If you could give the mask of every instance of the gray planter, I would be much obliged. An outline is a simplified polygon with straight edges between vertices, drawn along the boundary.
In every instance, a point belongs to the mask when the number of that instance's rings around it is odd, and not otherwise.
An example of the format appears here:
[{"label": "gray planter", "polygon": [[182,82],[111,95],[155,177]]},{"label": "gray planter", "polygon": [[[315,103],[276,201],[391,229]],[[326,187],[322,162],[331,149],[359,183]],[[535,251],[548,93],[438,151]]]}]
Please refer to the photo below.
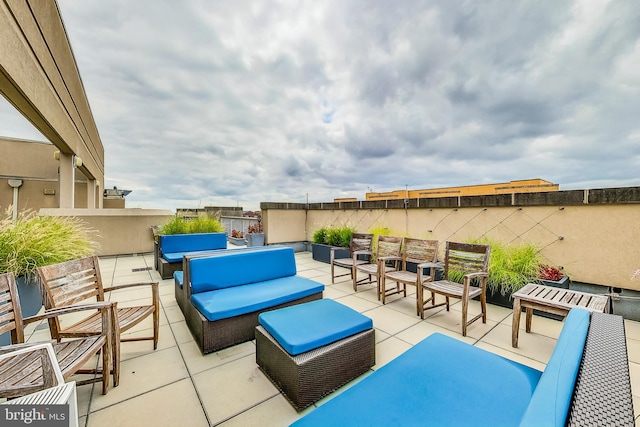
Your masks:
[{"label": "gray planter", "polygon": [[[42,306],[42,299],[39,286],[35,278],[35,277],[27,279],[25,276],[20,276],[16,278],[16,282],[18,290],[18,296],[20,301],[20,305],[23,318],[33,316],[38,313]],[[11,344],[11,337],[9,331],[7,333],[0,335],[0,346]]]},{"label": "gray planter", "polygon": [[247,243],[246,242],[244,238],[228,237],[227,238],[228,242],[238,246],[243,246]]},{"label": "gray planter", "polygon": [[348,258],[350,255],[349,249],[331,246],[330,245],[313,243],[312,246],[312,258],[317,261],[323,262],[329,264],[330,262],[330,254],[332,248],[336,248],[335,257],[338,258]]},{"label": "gray planter", "polygon": [[570,281],[569,276],[564,275],[559,281],[549,280],[540,279],[540,281],[543,285],[561,288],[565,289],[569,289],[570,283]]},{"label": "gray planter", "polygon": [[264,246],[264,233],[250,233],[246,234],[247,247],[260,246]]}]

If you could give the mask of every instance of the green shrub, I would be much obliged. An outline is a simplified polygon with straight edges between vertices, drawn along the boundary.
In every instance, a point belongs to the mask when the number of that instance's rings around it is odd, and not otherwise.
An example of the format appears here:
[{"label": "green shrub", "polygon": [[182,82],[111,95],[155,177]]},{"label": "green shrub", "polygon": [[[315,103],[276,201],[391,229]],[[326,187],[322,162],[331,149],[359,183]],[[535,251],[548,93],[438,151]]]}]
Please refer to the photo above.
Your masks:
[{"label": "green shrub", "polygon": [[91,255],[97,246],[90,236],[96,231],[89,228],[81,219],[74,217],[38,216],[32,211],[20,216],[13,222],[10,207],[6,212],[4,218],[0,219],[0,273],[13,272],[15,276],[28,275],[33,275],[36,267],[59,263]]},{"label": "green shrub", "polygon": [[159,230],[159,234],[163,235],[180,234],[194,234],[201,233],[224,232],[225,230],[219,220],[205,215],[201,215],[196,218],[192,218],[186,219],[182,217],[174,217],[162,225]]},{"label": "green shrub", "polygon": [[325,227],[320,227],[319,229],[315,230],[312,237],[313,241],[313,243],[320,244],[325,244],[326,240],[327,228]]},{"label": "green shrub", "polygon": [[491,247],[491,251],[489,263],[489,269],[488,288],[493,293],[498,291],[503,295],[509,295],[518,290],[528,283],[537,281],[540,265],[542,259],[536,245],[528,243],[516,244],[505,244],[494,241],[484,239],[476,243],[489,244]]},{"label": "green shrub", "polygon": [[331,246],[344,247],[349,247],[352,233],[356,232],[355,228],[348,226],[340,226],[338,227],[322,227],[316,230],[313,234],[313,243],[326,244]]}]

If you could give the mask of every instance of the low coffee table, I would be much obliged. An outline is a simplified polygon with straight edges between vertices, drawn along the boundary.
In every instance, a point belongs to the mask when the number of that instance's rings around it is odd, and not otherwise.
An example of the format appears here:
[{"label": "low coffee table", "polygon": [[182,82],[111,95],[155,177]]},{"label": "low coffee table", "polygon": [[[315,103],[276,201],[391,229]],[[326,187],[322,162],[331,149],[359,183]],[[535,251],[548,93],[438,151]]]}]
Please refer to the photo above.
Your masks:
[{"label": "low coffee table", "polygon": [[375,363],[375,334],[371,319],[333,300],[323,299],[259,314],[259,325],[256,329],[256,361],[260,368],[283,393],[298,412],[350,381],[369,370]]},{"label": "low coffee table", "polygon": [[526,308],[526,332],[530,334],[533,311],[535,309],[549,313],[566,316],[573,307],[580,307],[595,312],[608,312],[608,296],[587,293],[530,283],[511,295],[514,301],[513,306],[512,337],[512,347],[518,347],[518,338],[521,309]]}]

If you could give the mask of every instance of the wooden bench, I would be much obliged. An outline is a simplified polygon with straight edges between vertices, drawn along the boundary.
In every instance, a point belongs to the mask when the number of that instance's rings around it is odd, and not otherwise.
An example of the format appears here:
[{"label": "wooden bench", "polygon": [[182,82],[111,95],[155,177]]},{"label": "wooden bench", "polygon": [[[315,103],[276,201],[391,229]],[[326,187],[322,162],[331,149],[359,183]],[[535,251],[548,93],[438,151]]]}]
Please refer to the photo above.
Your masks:
[{"label": "wooden bench", "polygon": [[530,334],[533,311],[535,309],[549,313],[566,316],[573,307],[580,307],[588,310],[592,312],[608,312],[608,296],[587,293],[530,283],[511,295],[514,301],[513,306],[512,337],[512,346],[517,348],[521,309],[526,308],[526,332]]}]

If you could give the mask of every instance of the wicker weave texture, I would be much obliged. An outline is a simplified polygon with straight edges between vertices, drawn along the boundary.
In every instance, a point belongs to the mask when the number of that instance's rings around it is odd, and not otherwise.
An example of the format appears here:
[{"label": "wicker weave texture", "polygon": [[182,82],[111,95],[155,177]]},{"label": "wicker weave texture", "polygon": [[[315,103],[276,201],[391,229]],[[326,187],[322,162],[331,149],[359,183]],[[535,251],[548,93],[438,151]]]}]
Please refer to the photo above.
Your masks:
[{"label": "wicker weave texture", "polygon": [[624,324],[621,316],[593,313],[578,375],[568,419],[568,426],[635,426],[634,416]]},{"label": "wicker weave texture", "polygon": [[298,411],[302,410],[370,369],[375,363],[375,335],[374,328],[296,356],[289,355],[262,326],[258,326],[255,333],[256,337],[256,361],[260,368],[283,393]]}]

